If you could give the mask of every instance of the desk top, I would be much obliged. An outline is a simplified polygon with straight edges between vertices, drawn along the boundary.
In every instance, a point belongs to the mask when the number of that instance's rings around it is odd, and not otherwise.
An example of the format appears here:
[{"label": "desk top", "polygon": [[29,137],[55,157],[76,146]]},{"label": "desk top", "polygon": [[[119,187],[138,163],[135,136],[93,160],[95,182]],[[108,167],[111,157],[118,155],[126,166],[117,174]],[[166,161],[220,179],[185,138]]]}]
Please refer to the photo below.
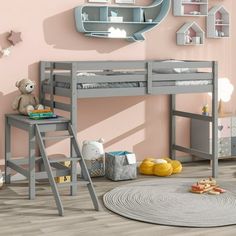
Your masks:
[{"label": "desk top", "polygon": [[59,116],[56,118],[52,118],[36,120],[31,119],[27,116],[22,115],[18,114],[5,114],[6,118],[12,120],[13,122],[16,121],[29,125],[44,124],[48,124],[63,123],[71,121],[65,117]]}]

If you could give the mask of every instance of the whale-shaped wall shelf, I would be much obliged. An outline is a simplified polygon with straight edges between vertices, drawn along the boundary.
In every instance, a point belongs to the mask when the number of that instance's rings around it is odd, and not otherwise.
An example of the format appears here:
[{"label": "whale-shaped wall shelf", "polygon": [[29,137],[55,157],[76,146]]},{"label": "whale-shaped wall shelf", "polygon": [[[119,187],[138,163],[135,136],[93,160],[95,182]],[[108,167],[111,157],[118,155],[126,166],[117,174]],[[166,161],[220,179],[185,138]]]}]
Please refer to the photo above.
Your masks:
[{"label": "whale-shaped wall shelf", "polygon": [[82,5],[75,8],[75,19],[77,31],[84,33],[87,36],[103,38],[123,38],[128,40],[132,42],[145,40],[144,33],[152,29],[160,24],[164,20],[168,13],[170,9],[171,4],[171,0],[154,0],[151,5],[143,6],[131,5],[133,6],[113,5]]}]

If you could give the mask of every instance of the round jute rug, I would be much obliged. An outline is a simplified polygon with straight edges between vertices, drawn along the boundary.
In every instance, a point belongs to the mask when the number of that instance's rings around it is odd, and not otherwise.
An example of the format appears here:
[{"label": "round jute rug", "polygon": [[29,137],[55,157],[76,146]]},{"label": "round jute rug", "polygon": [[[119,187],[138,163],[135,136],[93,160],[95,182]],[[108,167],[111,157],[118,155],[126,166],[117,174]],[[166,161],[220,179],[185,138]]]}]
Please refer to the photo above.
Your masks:
[{"label": "round jute rug", "polygon": [[190,186],[197,181],[196,179],[184,178],[157,178],[156,180],[152,180],[137,182],[116,188],[105,194],[103,200],[106,207],[110,210],[122,216],[135,220],[156,224],[174,226],[197,227],[212,227],[236,224],[236,181],[217,181],[221,187],[227,189],[226,193],[218,195],[200,194],[194,194],[189,192]]}]

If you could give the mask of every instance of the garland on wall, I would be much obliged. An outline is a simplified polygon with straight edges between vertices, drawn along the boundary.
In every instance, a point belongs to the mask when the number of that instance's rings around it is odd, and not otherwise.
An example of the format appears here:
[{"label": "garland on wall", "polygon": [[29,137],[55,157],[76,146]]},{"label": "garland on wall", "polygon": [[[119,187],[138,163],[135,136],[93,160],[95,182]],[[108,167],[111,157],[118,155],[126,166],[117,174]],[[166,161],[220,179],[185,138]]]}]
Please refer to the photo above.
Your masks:
[{"label": "garland on wall", "polygon": [[11,52],[11,50],[14,46],[22,41],[21,34],[21,32],[19,32],[11,31],[9,37],[8,35],[7,39],[11,44],[12,45],[8,47],[3,49],[0,51],[3,57],[7,57],[10,56]]}]

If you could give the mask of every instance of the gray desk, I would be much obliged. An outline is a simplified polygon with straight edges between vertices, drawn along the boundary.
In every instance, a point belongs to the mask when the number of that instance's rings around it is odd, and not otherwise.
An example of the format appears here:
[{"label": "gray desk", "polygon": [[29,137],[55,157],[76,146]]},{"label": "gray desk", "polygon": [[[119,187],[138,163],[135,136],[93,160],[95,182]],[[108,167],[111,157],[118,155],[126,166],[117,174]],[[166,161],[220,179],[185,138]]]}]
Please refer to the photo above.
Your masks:
[{"label": "gray desk", "polygon": [[[29,199],[35,199],[35,179],[42,179],[47,178],[47,172],[35,172],[35,163],[41,161],[41,157],[35,157],[36,140],[35,129],[35,125],[43,125],[45,132],[49,131],[60,130],[64,130],[67,128],[66,126],[69,121],[68,119],[61,117],[51,119],[37,120],[33,120],[28,118],[27,116],[11,114],[6,115],[5,124],[5,170],[6,182],[8,185],[11,181],[11,177],[10,168],[21,174],[27,178],[29,182]],[[11,141],[11,127],[15,127],[24,130],[28,133],[28,158],[19,158],[21,159],[12,158]],[[67,168],[63,169],[57,170],[54,172],[55,176],[63,176],[70,175],[70,170]],[[28,169],[23,168],[22,165],[28,165]]]},{"label": "gray desk", "polygon": [[[71,175],[71,182],[65,183],[70,185],[71,195],[77,195],[77,161],[80,164],[84,179],[82,180],[86,182],[95,210],[99,210],[99,203],[90,177],[85,163],[80,151],[77,140],[76,135],[69,120],[63,117],[53,118],[54,119],[32,120],[26,116],[11,114],[5,116],[5,180],[6,184],[10,184],[11,180],[11,169],[12,169],[26,177],[29,182],[29,199],[35,199],[35,180],[48,178],[55,200],[60,217],[64,214],[63,206],[61,200],[57,186],[54,177]],[[12,158],[11,153],[11,126],[27,131],[29,136],[28,145],[29,149],[27,158]],[[62,158],[61,157],[50,160],[46,153],[46,149],[45,144],[46,140],[64,139],[66,138],[70,138],[70,157]],[[51,131],[55,132],[58,131],[65,131],[69,133],[66,135],[46,136],[45,133]],[[44,164],[45,171],[35,171],[35,164],[38,160]],[[41,157],[35,157],[35,147],[38,143]],[[70,161],[71,163],[70,167],[66,167],[60,163],[64,161]]]}]

